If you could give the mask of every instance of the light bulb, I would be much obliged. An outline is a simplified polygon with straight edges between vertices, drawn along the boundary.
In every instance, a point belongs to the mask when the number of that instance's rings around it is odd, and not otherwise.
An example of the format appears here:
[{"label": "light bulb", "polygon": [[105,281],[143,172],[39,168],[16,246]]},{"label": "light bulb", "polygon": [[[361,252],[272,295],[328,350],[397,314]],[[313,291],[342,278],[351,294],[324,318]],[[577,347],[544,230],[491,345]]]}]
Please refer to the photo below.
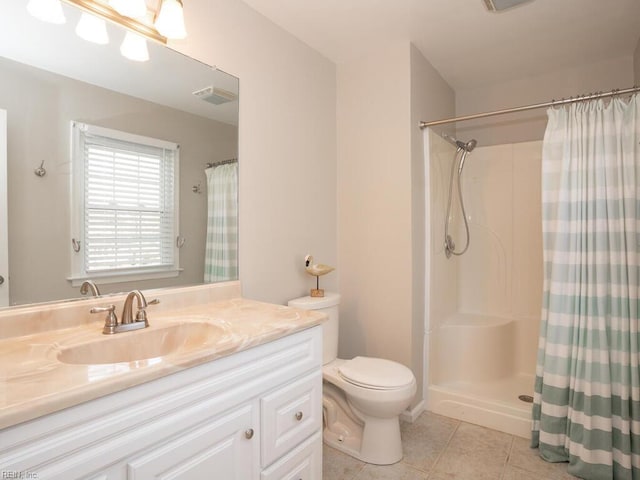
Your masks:
[{"label": "light bulb", "polygon": [[182,3],[178,0],[163,0],[159,14],[155,24],[155,26],[159,33],[164,36],[171,39],[184,39],[187,35],[184,23],[184,15]]},{"label": "light bulb", "polygon": [[57,24],[62,24],[66,21],[60,0],[30,0],[26,7],[28,12],[37,19],[47,22]]},{"label": "light bulb", "polygon": [[114,9],[120,14],[132,18],[145,18],[147,13],[147,9],[145,0],[109,0],[109,5]]},{"label": "light bulb", "polygon": [[76,34],[82,38],[88,41],[99,44],[107,44],[109,41],[108,35],[106,27],[106,23],[104,20],[85,12],[83,12],[75,30]]},{"label": "light bulb", "polygon": [[134,61],[144,62],[149,60],[149,54],[146,39],[139,35],[129,31],[127,31],[120,48],[120,51],[123,56]]}]

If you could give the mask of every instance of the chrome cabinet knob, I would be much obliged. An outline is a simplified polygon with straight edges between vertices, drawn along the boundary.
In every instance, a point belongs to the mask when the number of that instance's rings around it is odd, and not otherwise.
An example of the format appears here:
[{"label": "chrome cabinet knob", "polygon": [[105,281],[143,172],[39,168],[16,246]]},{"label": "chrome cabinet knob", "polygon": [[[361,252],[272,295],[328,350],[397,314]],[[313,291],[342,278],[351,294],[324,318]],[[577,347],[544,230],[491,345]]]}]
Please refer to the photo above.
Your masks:
[{"label": "chrome cabinet knob", "polygon": [[253,429],[249,429],[244,432],[246,440],[247,439],[251,439],[254,435],[254,430]]},{"label": "chrome cabinet knob", "polygon": [[303,412],[302,411],[298,411],[295,415],[296,420],[298,421],[302,420],[303,416]]},{"label": "chrome cabinet knob", "polygon": [[1,274],[0,277],[0,285],[2,285],[3,284],[5,280],[3,276]]}]

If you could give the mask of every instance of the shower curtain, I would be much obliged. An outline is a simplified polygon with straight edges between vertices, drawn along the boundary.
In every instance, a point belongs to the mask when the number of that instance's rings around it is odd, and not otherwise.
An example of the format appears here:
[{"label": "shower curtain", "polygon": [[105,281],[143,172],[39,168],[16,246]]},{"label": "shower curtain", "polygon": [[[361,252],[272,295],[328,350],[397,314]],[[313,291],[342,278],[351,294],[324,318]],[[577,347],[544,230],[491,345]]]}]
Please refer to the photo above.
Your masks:
[{"label": "shower curtain", "polygon": [[542,457],[549,461],[569,461],[568,473],[590,480],[640,480],[640,372],[639,363],[640,231],[640,113],[638,95],[629,100],[615,99],[606,105],[602,100],[575,104],[568,108],[548,110],[549,121],[543,144],[543,204],[544,294],[533,411],[532,446],[538,447]]},{"label": "shower curtain", "polygon": [[234,280],[238,278],[237,261],[237,238],[238,226],[237,222],[238,216],[237,188],[238,162],[206,168],[208,199],[208,214],[205,258],[204,281],[208,283],[221,281]]}]

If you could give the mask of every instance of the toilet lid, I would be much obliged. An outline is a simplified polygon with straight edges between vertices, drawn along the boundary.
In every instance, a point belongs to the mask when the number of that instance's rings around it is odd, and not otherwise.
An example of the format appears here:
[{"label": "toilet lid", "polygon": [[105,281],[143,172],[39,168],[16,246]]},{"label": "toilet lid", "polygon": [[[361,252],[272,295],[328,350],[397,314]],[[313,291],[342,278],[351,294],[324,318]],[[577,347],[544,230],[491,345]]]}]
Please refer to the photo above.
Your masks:
[{"label": "toilet lid", "polygon": [[403,387],[414,382],[414,376],[412,371],[405,366],[393,361],[378,358],[362,357],[356,357],[351,360],[344,363],[338,369],[341,376],[347,381],[353,384],[369,388],[384,389],[390,389]]}]

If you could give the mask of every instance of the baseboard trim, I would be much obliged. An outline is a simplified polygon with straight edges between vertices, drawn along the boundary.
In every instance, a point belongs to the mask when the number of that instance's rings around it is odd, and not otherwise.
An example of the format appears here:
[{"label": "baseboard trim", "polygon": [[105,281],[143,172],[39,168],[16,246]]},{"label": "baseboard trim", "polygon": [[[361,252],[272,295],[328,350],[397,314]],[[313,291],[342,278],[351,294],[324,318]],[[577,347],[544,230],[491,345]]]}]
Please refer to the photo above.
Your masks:
[{"label": "baseboard trim", "polygon": [[421,400],[416,406],[411,409],[407,409],[400,414],[400,419],[406,422],[413,423],[426,409],[426,404],[424,400]]}]

